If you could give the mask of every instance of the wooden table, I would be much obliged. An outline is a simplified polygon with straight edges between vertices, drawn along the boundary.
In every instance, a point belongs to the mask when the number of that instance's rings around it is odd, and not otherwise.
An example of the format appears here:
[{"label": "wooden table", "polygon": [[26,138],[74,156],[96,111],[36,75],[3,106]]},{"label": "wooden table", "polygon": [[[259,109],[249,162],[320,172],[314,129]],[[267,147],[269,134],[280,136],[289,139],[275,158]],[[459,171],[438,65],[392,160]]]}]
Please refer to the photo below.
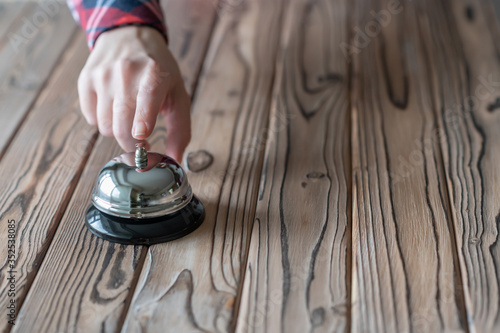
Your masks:
[{"label": "wooden table", "polygon": [[[94,237],[84,226],[84,213],[90,202],[90,192],[101,166],[121,152],[114,140],[101,137],[80,115],[76,82],[88,54],[84,37],[61,1],[44,8],[35,2],[0,1],[0,239],[0,307],[3,311],[0,329],[6,332],[249,332],[491,332],[500,331],[500,192],[500,28],[495,9],[500,6],[485,0],[379,0],[162,0],[168,23],[172,50],[179,61],[188,91],[193,95],[192,126],[193,138],[186,153],[213,155],[213,163],[203,170],[188,173],[191,185],[206,206],[206,221],[197,231],[182,239],[150,247],[117,245]],[[153,150],[162,151],[165,128],[157,128],[152,138]],[[15,326],[9,325],[9,306],[14,309]]]}]

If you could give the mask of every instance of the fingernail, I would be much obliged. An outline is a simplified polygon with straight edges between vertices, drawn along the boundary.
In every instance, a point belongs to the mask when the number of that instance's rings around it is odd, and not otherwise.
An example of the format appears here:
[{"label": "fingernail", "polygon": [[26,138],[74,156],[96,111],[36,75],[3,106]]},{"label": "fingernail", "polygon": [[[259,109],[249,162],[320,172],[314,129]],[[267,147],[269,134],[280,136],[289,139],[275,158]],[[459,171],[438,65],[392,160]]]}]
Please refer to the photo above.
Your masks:
[{"label": "fingernail", "polygon": [[146,135],[147,128],[144,122],[141,121],[136,123],[135,128],[134,135],[137,136],[141,136]]}]

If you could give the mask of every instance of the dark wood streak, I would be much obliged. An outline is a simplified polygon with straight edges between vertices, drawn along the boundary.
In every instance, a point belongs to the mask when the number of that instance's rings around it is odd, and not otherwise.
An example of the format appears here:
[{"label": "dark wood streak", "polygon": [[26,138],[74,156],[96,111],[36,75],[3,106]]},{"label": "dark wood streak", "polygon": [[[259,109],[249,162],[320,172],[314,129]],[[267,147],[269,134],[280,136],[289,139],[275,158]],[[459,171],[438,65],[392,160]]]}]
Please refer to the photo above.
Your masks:
[{"label": "dark wood streak", "polygon": [[[194,289],[193,282],[193,276],[190,270],[185,269],[181,271],[172,285],[164,294],[159,297],[160,300],[166,298],[174,296],[175,294],[182,293],[184,296],[181,304],[176,304],[176,306],[180,306],[184,311],[190,326],[195,329],[202,332],[210,332],[200,327],[195,318],[192,305],[192,301]],[[153,314],[150,316],[145,315],[141,316],[139,320],[142,331],[146,332],[152,327],[150,322],[155,316],[160,314],[156,314],[152,308]],[[177,326],[174,322],[173,327]],[[160,328],[157,325],[156,328]]]},{"label": "dark wood streak", "polygon": [[[330,96],[326,93],[331,86],[343,82],[343,77],[337,73],[327,73],[319,77],[316,81],[321,84],[317,87],[309,86],[307,78],[308,74],[304,66],[306,63],[305,57],[306,43],[307,38],[305,29],[300,31],[297,42],[298,42],[298,57],[297,61],[299,65],[300,81],[301,92],[310,95],[321,95],[316,97],[316,98],[321,101],[318,106],[316,102],[313,107],[305,108],[306,101],[302,101],[299,95],[299,91],[294,91],[295,102],[299,108],[301,115],[307,120],[314,116],[320,109],[323,109]],[[307,27],[309,18],[312,14],[313,8],[320,3],[316,0],[311,0],[305,3],[303,12],[300,15],[301,26]],[[296,78],[295,75],[289,78],[295,83]],[[327,53],[324,59],[329,59],[328,54],[328,48],[325,48]],[[321,15],[326,15],[326,11],[321,11]],[[328,38],[328,34],[324,34],[324,38]],[[324,21],[328,21],[328,18],[324,18]],[[290,56],[289,54],[284,56]]]},{"label": "dark wood streak", "polygon": [[[470,157],[466,167],[464,163],[463,168],[471,173],[474,194],[478,193],[477,186],[479,186],[480,197],[476,198],[480,200],[480,205],[476,204],[474,211],[477,227],[481,227],[481,223],[488,220],[484,213],[486,210],[484,206],[485,202],[485,188],[484,177],[482,172],[487,142],[487,136],[484,128],[479,122],[477,118],[479,115],[473,112],[471,103],[466,105],[470,108],[470,117],[473,126],[479,136],[480,146],[475,167],[473,164],[473,152],[471,151]],[[464,65],[465,74],[464,91],[466,96],[472,96],[471,82],[470,67],[465,55],[465,50],[463,44],[455,34],[452,39],[456,44],[456,49],[460,50],[459,57]],[[473,140],[468,126],[465,126],[466,130],[468,143],[472,147],[474,142],[477,143],[477,140]],[[483,266],[483,270],[487,266],[482,251],[478,249],[481,260],[478,264]],[[489,284],[493,282],[486,278],[486,272],[482,271],[480,276],[485,278],[486,286],[486,290],[490,290]],[[492,259],[495,270],[494,270],[496,277],[494,283],[499,284],[499,280],[496,267],[495,257],[493,254]],[[479,179],[479,184],[477,184],[474,175],[475,170]],[[484,229],[482,229],[480,234],[476,236],[480,239],[483,237]],[[450,17],[451,21],[456,25],[454,18]],[[499,312],[497,311],[494,318],[498,318]],[[467,238],[463,241],[467,244]],[[470,211],[466,209],[467,214]]]},{"label": "dark wood streak", "polygon": [[189,51],[189,47],[190,47],[193,36],[193,31],[189,30],[187,31],[185,31],[184,36],[182,47],[179,56],[179,58],[185,58]]},{"label": "dark wood streak", "polygon": [[[279,24],[275,17],[281,7],[281,1],[260,1],[246,4],[220,16],[214,32],[213,42],[207,54],[207,59],[194,104],[193,119],[193,131],[200,134],[191,141],[189,151],[209,150],[214,159],[210,168],[188,175],[194,190],[205,196],[207,216],[203,226],[188,238],[160,246],[152,246],[145,266],[151,279],[141,280],[125,324],[126,328],[133,327],[134,320],[141,318],[144,306],[168,307],[172,300],[160,299],[150,305],[146,297],[156,285],[163,292],[166,288],[159,276],[170,281],[184,268],[192,272],[194,284],[192,310],[200,327],[210,331],[230,331],[235,309],[240,305],[240,285],[243,271],[241,266],[245,259],[250,230],[254,221],[254,215],[260,170],[264,153],[260,150],[246,147],[248,141],[261,135],[267,121],[269,91],[272,85],[273,71],[272,65],[278,45],[277,40]],[[171,270],[152,264],[173,252],[182,253],[185,259],[182,264]],[[167,324],[173,319],[178,320],[168,313],[157,322]],[[216,119],[207,110],[224,110],[224,115]],[[239,38],[243,36],[259,36],[264,29],[270,38]],[[225,130],[224,136],[214,135],[218,128],[216,124]],[[237,90],[239,94],[227,99],[227,94],[232,89]],[[210,193],[203,191],[207,185],[211,186]],[[218,305],[207,307],[203,306],[207,302]],[[185,326],[190,327],[186,320]]]},{"label": "dark wood streak", "polygon": [[[456,329],[463,328],[463,304],[454,292],[458,265],[454,258],[453,236],[449,216],[451,212],[448,201],[441,199],[448,194],[440,187],[441,179],[445,179],[438,142],[433,141],[435,117],[433,110],[425,105],[434,92],[428,88],[428,62],[422,49],[419,22],[442,23],[432,16],[436,9],[434,4],[420,13],[416,10],[417,4],[407,1],[398,20],[405,20],[400,30],[394,23],[384,29],[382,35],[374,39],[355,59],[354,84],[352,98],[356,104],[353,126],[356,130],[353,154],[353,169],[359,168],[360,176],[356,178],[357,200],[355,215],[361,221],[353,227],[359,245],[353,245],[354,268],[361,277],[357,280],[358,299],[352,300],[363,305],[354,306],[353,331],[386,329],[411,332]],[[416,153],[420,156],[417,162],[412,162],[407,174],[399,180],[391,176],[398,163],[398,158],[406,158]],[[396,103],[387,82],[399,82],[397,94],[404,97],[404,103]],[[367,19],[369,10],[360,5],[358,11],[365,14],[356,18],[360,23]],[[421,249],[416,260],[414,254],[417,249]],[[449,298],[444,298],[445,287]],[[422,288],[423,283],[433,282]],[[406,112],[398,112],[403,107]],[[389,54],[392,50],[397,56]]]},{"label": "dark wood streak", "polygon": [[[51,89],[63,91],[62,87],[68,87],[66,80],[72,77],[77,70],[78,63],[83,59],[81,54],[70,61],[77,67],[72,71],[68,71],[64,77],[59,66],[53,77],[48,83],[48,92],[42,95],[20,129],[17,136],[13,139],[2,163],[3,177],[0,183],[16,184],[14,187],[9,186],[5,193],[2,214],[16,220],[18,230],[17,247],[18,253],[17,268],[20,273],[17,277],[17,304],[20,309],[39,269],[62,215],[63,215],[94,141],[95,137],[92,130],[90,137],[87,133],[88,129],[80,117],[68,111],[75,102],[75,94],[69,94],[70,98],[60,102],[57,95]],[[74,158],[71,147],[77,143],[82,144],[83,150]],[[19,155],[25,153],[23,167],[19,163]],[[62,66],[66,65],[69,60],[67,57]],[[71,47],[68,56],[73,55]]]},{"label": "dark wood streak", "polygon": [[495,101],[487,106],[487,110],[490,112],[493,112],[500,108],[500,97],[497,97]]},{"label": "dark wood streak", "polygon": [[[397,254],[399,262],[402,266],[402,270],[404,274],[404,285],[406,306],[409,306],[410,300],[410,291],[407,270],[403,256],[402,245],[399,239],[396,239]],[[387,139],[384,124],[385,126],[384,117],[382,117],[381,125],[382,139],[382,144],[384,148],[385,155],[384,155],[387,171],[390,175],[392,169],[390,159]],[[391,177],[388,177],[389,203],[390,202],[392,222],[394,223],[394,227],[397,238],[400,234],[398,225],[398,221],[395,214],[392,189],[393,189],[393,182]],[[395,276],[396,274],[390,271],[393,306],[393,310],[396,314],[396,304],[398,304],[398,300],[396,299]],[[385,238],[384,241],[387,246],[387,240],[391,238],[390,233],[389,235],[385,221],[388,221],[382,206],[382,200],[379,203],[384,223],[382,223]],[[400,326],[400,319],[397,315],[394,319],[395,319],[397,329],[402,330]],[[379,170],[376,177],[379,184],[382,184],[381,174],[383,173]],[[370,173],[367,174],[368,191],[370,191]],[[375,165],[378,166],[379,162],[378,155],[375,153]],[[382,199],[381,185],[378,188],[378,194]],[[378,100],[377,104],[379,110],[383,110],[382,106]],[[375,146],[377,146],[377,137],[374,135]],[[390,259],[387,252],[387,259]],[[384,289],[379,286],[379,290]]]},{"label": "dark wood streak", "polygon": [[[495,111],[497,102],[489,103],[483,100],[473,106],[471,99],[477,87],[477,77],[498,73],[498,45],[490,46],[489,39],[499,34],[487,30],[484,20],[486,4],[478,1],[462,1],[450,3],[440,0],[438,10],[433,12],[436,18],[447,20],[451,24],[445,25],[432,24],[429,29],[433,31],[430,45],[438,51],[432,53],[434,89],[438,90],[436,105],[437,118],[444,130],[444,140],[440,140],[444,158],[443,162],[454,214],[450,228],[455,231],[457,252],[465,283],[463,290],[466,316],[463,322],[467,325],[465,329],[484,331],[494,331],[498,329],[498,293],[491,291],[499,289],[498,272],[498,250],[494,249],[498,235],[498,226],[493,224],[492,214],[498,214],[498,205],[491,190],[497,186],[495,168],[492,163],[498,155],[496,129],[498,122]],[[450,120],[446,110],[448,104],[458,108],[460,117]],[[475,9],[470,15],[464,15],[464,9]],[[461,276],[457,276],[457,287],[462,287]],[[474,24],[464,24],[472,19],[476,20]],[[481,35],[481,43],[477,42],[477,35]],[[497,96],[488,96],[489,101]],[[477,47],[481,47],[481,52],[477,52]],[[428,12],[428,7],[422,10]]]},{"label": "dark wood streak", "polygon": [[[255,230],[251,242],[247,274],[251,268],[255,282],[249,283],[250,289],[244,291],[249,295],[245,300],[246,311],[238,316],[251,320],[249,331],[311,331],[333,330],[342,331],[345,327],[346,317],[334,311],[340,303],[345,304],[346,286],[343,278],[345,271],[344,250],[345,220],[339,218],[338,205],[343,206],[348,197],[344,186],[347,181],[343,170],[336,170],[346,157],[338,152],[344,152],[343,129],[347,110],[345,102],[347,90],[339,79],[345,69],[343,57],[335,47],[343,32],[343,20],[332,20],[333,15],[341,19],[346,4],[342,2],[295,0],[285,5],[282,47],[277,58],[275,84],[273,89],[270,124],[271,134],[267,143],[257,206],[257,217],[262,225],[257,239]],[[267,250],[257,250],[259,244],[267,244]],[[262,319],[257,312],[263,308],[267,310]],[[308,147],[308,138],[319,144]],[[315,52],[306,52],[310,50],[322,50]]]},{"label": "dark wood streak", "polygon": [[[438,176],[438,188],[440,195],[440,201],[441,205],[448,213],[446,216],[448,230],[452,238],[453,258],[453,269],[458,273],[453,276],[454,286],[454,300],[459,306],[459,321],[461,329],[467,330],[467,316],[464,297],[462,276],[460,270],[460,263],[457,256],[459,245],[457,244],[455,228],[453,224],[453,221],[451,208],[452,204],[447,186],[442,186],[442,178]],[[426,77],[430,87],[429,91],[435,91],[434,81],[432,80],[431,51],[428,46],[424,41],[424,35],[420,21],[417,20],[419,40],[423,50],[423,59],[425,63]],[[440,146],[441,149],[433,149],[433,156],[438,159],[435,164],[439,173],[444,175],[446,167],[444,163],[444,152]],[[431,105],[433,112],[433,119],[436,124],[439,124],[439,110],[435,96],[431,93]],[[434,233],[436,240],[436,244],[439,244],[437,234],[435,217],[433,212]],[[438,289],[439,293],[436,296],[436,300],[440,306],[439,299],[441,298],[440,289]],[[443,326],[443,317],[440,313],[441,325]],[[438,252],[438,262],[440,268],[441,262],[439,258],[439,249]],[[426,199],[430,208],[429,198]],[[426,168],[426,179],[428,179],[427,170]],[[437,276],[439,282],[439,272]],[[422,110],[425,108],[421,105]]]},{"label": "dark wood streak", "polygon": [[[498,242],[499,238],[498,231],[495,239],[492,243],[488,248],[488,250],[492,258],[492,260],[494,267],[495,272],[497,272],[500,267],[500,259],[498,254],[499,252],[499,247],[500,249]],[[495,221],[496,231],[500,230],[500,213],[495,217]],[[494,319],[496,323],[497,323],[500,317],[500,313],[498,312],[497,312]],[[500,282],[498,279],[498,275],[497,277],[497,285],[500,290]]]},{"label": "dark wood streak", "polygon": [[467,5],[465,8],[465,15],[468,21],[474,21],[475,17],[475,13],[474,8],[472,5]]},{"label": "dark wood streak", "polygon": [[[395,92],[395,85],[400,82],[393,82],[390,77],[388,59],[386,55],[385,39],[382,33],[379,37],[381,41],[380,54],[381,52],[382,63],[383,75],[385,79],[386,87],[389,98],[394,106],[402,110],[406,109],[408,104],[409,88],[409,83],[408,77],[406,71],[402,73],[398,73],[398,75],[402,75],[403,87],[403,92],[402,96],[398,96]],[[402,58],[400,62],[403,62]],[[402,67],[404,68],[404,64]]]},{"label": "dark wood streak", "polygon": [[[283,273],[282,292],[283,297],[281,311],[281,323],[282,327],[285,327],[285,311],[288,304],[287,302],[290,291],[290,282],[291,274],[290,270],[288,236],[287,228],[284,215],[283,206],[285,193],[284,192],[284,187],[287,174],[287,167],[289,162],[290,148],[290,142],[291,138],[290,133],[290,126],[286,126],[286,137],[285,145],[286,143],[284,162],[284,166],[279,193],[279,205],[280,227],[281,255],[281,261]],[[285,85],[286,79],[286,71],[285,73],[282,87],[284,95],[283,102],[286,114],[289,115],[289,109],[286,103],[286,92],[287,90]]]},{"label": "dark wood streak", "polygon": [[[327,209],[324,219],[324,223],[321,230],[320,235],[316,244],[313,249],[311,254],[311,258],[308,275],[306,283],[306,306],[310,311],[310,293],[312,281],[314,280],[314,273],[317,257],[327,229],[329,220],[329,210]],[[310,317],[311,324],[313,328],[320,325],[324,322],[324,309],[320,307],[320,312],[317,312],[318,309],[313,310],[313,312]],[[326,120],[324,134],[325,132],[325,137],[324,141],[325,143],[323,151],[323,160],[325,167],[327,167],[326,154],[326,144],[329,131],[328,129],[329,121]],[[332,180],[330,176],[328,168],[327,169],[326,179],[328,179],[329,185],[326,199],[329,199],[331,194],[332,188]],[[326,176],[321,173],[315,173],[320,175],[314,175],[318,178],[322,178]],[[328,118],[332,117],[333,112],[329,112],[329,116]],[[308,174],[308,179],[310,174]]]},{"label": "dark wood streak", "polygon": [[[234,43],[232,47],[240,65],[243,69],[242,90],[242,97],[238,105],[234,122],[234,128],[240,122],[240,118],[244,110],[244,99],[250,89],[249,84],[251,67],[240,52],[237,43]],[[236,162],[236,168],[238,165],[239,159],[241,155],[237,154],[235,159],[233,154],[235,150],[236,138],[240,133],[234,130],[231,134],[231,138],[229,147],[229,154],[222,178],[221,188],[224,189],[226,183],[230,183],[230,193],[233,193],[234,178],[235,170],[230,171],[231,163]],[[216,221],[224,219],[224,230],[226,230],[229,223],[229,215],[225,210],[223,213],[227,214],[225,218],[221,217],[221,204],[223,204],[222,197],[225,191],[221,190],[217,201],[216,218],[215,216]],[[233,19],[230,25],[230,30],[225,32],[225,34],[230,35],[228,37],[236,35],[236,31],[238,26],[238,19]],[[218,224],[214,222],[212,234],[214,239],[216,238]],[[224,271],[222,275],[224,280],[227,285],[232,285]],[[224,252],[220,251],[220,262],[224,262]],[[222,242],[224,245],[226,242],[227,232],[224,232]],[[211,257],[215,257],[215,247],[212,247]],[[236,276],[234,271],[231,264],[232,276]],[[213,262],[211,259],[210,264],[213,268]],[[234,235],[230,236],[234,239]],[[246,132],[246,126],[244,130]]]}]

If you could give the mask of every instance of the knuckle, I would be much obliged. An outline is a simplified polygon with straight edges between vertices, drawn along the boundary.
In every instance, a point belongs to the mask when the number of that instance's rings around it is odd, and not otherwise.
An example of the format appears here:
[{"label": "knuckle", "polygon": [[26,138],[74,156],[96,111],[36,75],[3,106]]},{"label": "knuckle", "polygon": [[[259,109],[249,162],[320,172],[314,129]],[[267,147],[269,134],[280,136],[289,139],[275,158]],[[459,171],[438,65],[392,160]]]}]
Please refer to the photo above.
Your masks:
[{"label": "knuckle", "polygon": [[106,67],[99,67],[94,69],[90,71],[90,76],[94,82],[109,83],[111,80],[112,75],[112,71],[110,68]]},{"label": "knuckle", "polygon": [[144,72],[144,76],[141,82],[141,86],[140,88],[143,93],[150,94],[154,94],[158,89],[161,85],[167,83],[171,76],[168,72],[163,69],[160,63],[159,64],[156,60],[149,58]]},{"label": "knuckle", "polygon": [[136,67],[136,65],[135,61],[127,58],[123,58],[118,60],[115,62],[115,67],[118,72],[124,77],[128,77],[132,73],[133,73]]},{"label": "knuckle", "polygon": [[125,114],[130,113],[129,111],[135,108],[135,102],[133,99],[125,97],[120,98],[116,98],[113,103],[113,113],[121,114]]},{"label": "knuckle", "polygon": [[154,96],[157,91],[157,87],[154,83],[150,82],[143,82],[140,86],[139,91],[140,93],[145,95],[148,96]]}]

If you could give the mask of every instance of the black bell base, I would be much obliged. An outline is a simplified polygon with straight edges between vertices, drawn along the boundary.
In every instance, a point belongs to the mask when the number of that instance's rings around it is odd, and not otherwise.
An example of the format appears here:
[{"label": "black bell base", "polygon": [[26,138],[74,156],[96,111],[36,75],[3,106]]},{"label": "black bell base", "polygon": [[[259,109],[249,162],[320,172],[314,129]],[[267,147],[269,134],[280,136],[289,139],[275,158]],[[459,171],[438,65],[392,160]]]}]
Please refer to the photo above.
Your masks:
[{"label": "black bell base", "polygon": [[180,238],[192,232],[202,224],[205,216],[205,211],[203,205],[194,195],[193,198],[185,207],[174,213],[165,216],[147,219],[134,219],[115,217],[100,211],[92,204],[88,209],[86,215],[86,225],[93,234],[108,241],[129,245],[149,245],[166,242]]}]

